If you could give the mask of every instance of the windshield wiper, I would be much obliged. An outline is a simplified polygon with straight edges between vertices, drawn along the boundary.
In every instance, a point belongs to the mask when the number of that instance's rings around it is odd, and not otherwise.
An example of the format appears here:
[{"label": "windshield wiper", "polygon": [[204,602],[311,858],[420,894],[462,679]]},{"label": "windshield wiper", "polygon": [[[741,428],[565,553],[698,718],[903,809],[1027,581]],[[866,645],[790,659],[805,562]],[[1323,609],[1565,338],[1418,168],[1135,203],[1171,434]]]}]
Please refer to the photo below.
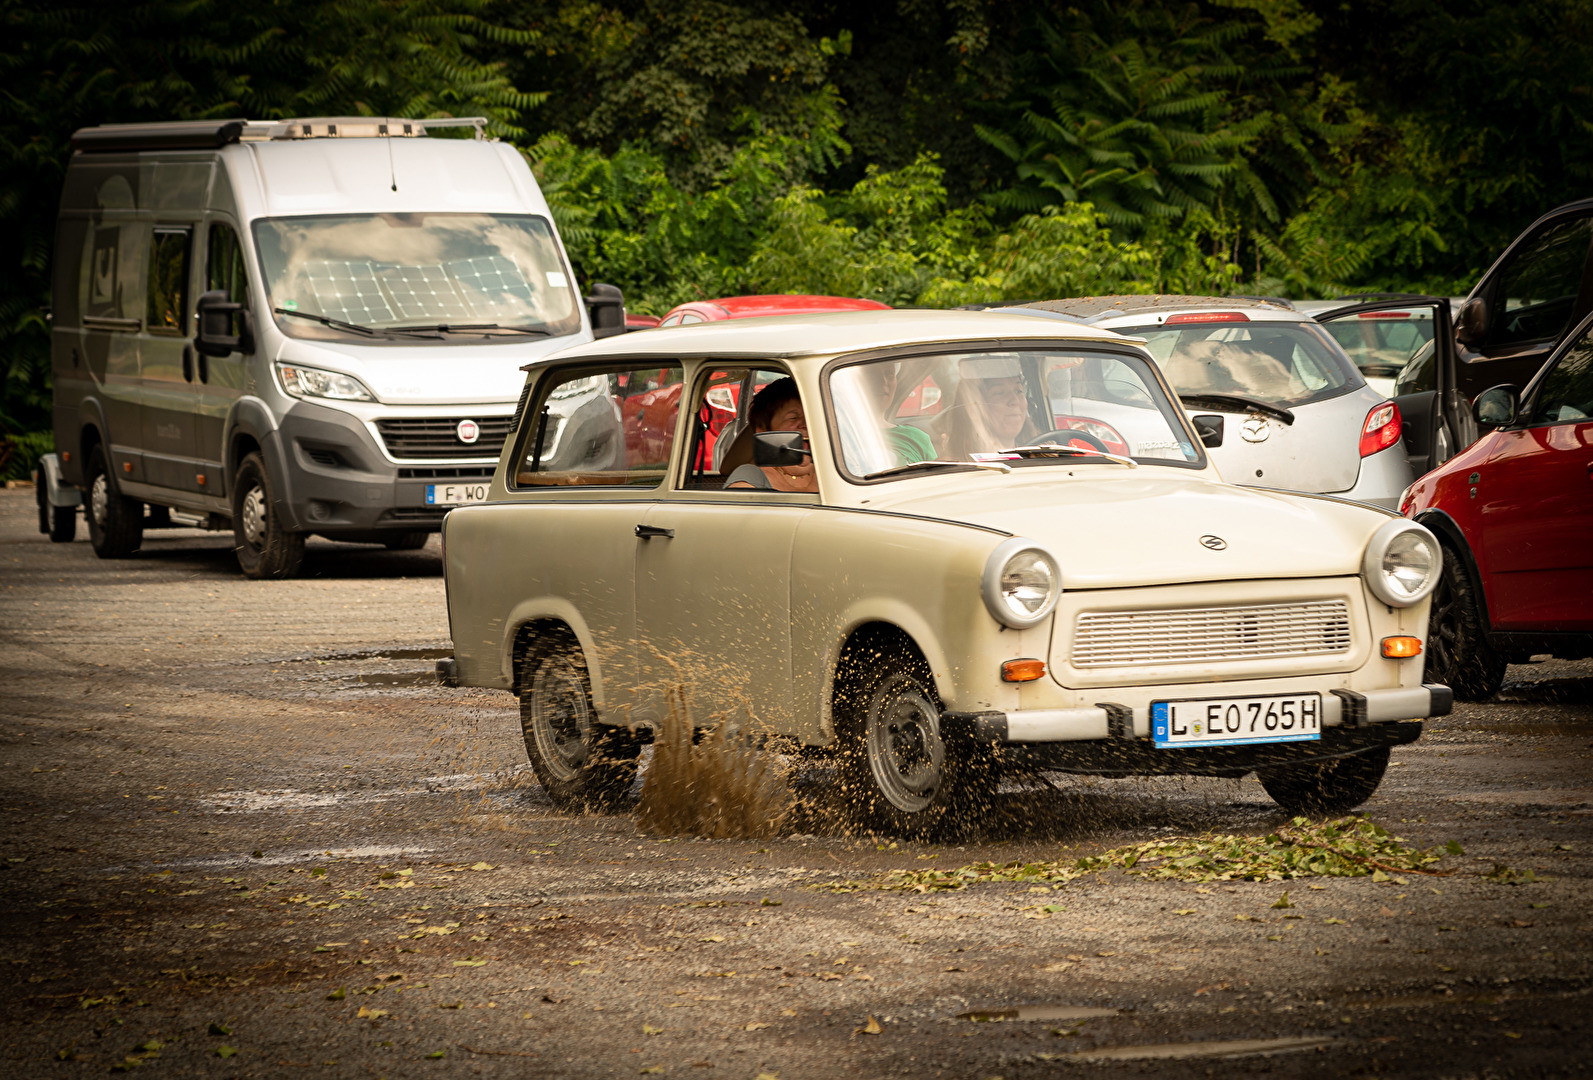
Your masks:
[{"label": "windshield wiper", "polygon": [[[401,334],[408,333],[410,328],[374,328],[336,319],[319,314],[274,306],[273,313],[313,320],[332,328],[373,336],[388,334]],[[411,336],[425,337],[425,334],[415,334]],[[423,330],[427,328],[416,328]]]},{"label": "windshield wiper", "polygon": [[1287,408],[1247,395],[1216,392],[1203,392],[1179,396],[1183,404],[1195,407],[1205,405],[1221,409],[1225,406],[1241,408],[1273,417],[1286,425],[1293,425],[1295,418],[1293,412]]},{"label": "windshield wiper", "polygon": [[545,329],[521,326],[507,326],[494,323],[483,323],[479,324],[444,324],[394,327],[395,330],[449,333],[487,331],[500,331],[543,336],[551,336],[551,332]]},{"label": "windshield wiper", "polygon": [[1138,462],[1131,458],[1100,450],[1046,443],[1006,449],[998,452],[1002,454],[1011,454],[1026,458],[1032,456],[1045,456],[1059,453],[1074,456],[1102,458],[1134,468],[1138,468]]},{"label": "windshield wiper", "polygon": [[869,480],[913,470],[931,467],[945,467],[949,466],[970,467],[1004,473],[1011,473],[1011,467],[1001,462],[984,462],[969,460],[955,461],[933,460],[921,460],[862,475],[862,479]]}]

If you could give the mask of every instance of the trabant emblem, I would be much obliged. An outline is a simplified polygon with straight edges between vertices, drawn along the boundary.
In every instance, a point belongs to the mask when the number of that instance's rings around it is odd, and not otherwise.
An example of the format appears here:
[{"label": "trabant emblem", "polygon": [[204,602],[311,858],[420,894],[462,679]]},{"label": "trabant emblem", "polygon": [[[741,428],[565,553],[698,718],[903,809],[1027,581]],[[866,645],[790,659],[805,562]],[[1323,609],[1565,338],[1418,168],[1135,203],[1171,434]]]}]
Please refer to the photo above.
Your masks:
[{"label": "trabant emblem", "polygon": [[466,444],[473,444],[477,442],[480,436],[480,429],[478,423],[470,419],[463,419],[457,424],[456,435],[460,442]]},{"label": "trabant emblem", "polygon": [[1226,549],[1227,545],[1226,541],[1220,537],[1210,534],[1200,536],[1199,541],[1203,547],[1213,550],[1222,550]]},{"label": "trabant emblem", "polygon": [[1240,430],[1241,436],[1244,440],[1253,443],[1259,443],[1267,440],[1270,434],[1270,424],[1264,417],[1253,415],[1248,417],[1242,422]]}]

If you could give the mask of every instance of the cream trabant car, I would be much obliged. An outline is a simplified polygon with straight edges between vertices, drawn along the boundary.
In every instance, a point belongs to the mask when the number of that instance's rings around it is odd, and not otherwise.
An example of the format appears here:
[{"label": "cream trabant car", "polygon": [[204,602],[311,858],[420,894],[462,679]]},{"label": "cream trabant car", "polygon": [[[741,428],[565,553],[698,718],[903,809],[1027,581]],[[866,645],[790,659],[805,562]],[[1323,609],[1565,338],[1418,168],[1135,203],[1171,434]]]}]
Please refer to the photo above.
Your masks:
[{"label": "cream trabant car", "polygon": [[[1290,810],[1335,810],[1360,804],[1379,784],[1392,746],[1417,739],[1422,719],[1449,711],[1449,689],[1422,683],[1421,645],[1441,554],[1422,526],[1356,503],[1228,485],[1219,477],[1157,368],[1135,338],[1013,314],[895,311],[742,320],[602,340],[529,365],[527,390],[485,503],[453,510],[443,536],[456,681],[519,694],[526,747],[538,777],[559,806],[600,805],[630,785],[641,745],[666,717],[673,685],[700,680],[727,709],[739,701],[758,728],[836,753],[847,806],[870,828],[918,834],[977,799],[1005,769],[1043,769],[1095,774],[1259,775],[1268,793]],[[604,398],[612,422],[571,426],[561,402]],[[1106,416],[1129,450],[1110,454],[1088,431]]]}]

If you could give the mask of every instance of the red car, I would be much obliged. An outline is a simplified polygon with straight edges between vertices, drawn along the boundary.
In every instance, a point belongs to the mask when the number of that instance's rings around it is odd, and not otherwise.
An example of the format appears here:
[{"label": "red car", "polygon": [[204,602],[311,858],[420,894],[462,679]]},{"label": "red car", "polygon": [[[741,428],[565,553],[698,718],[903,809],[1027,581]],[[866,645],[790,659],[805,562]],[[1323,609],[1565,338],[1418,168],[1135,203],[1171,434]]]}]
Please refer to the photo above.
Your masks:
[{"label": "red car", "polygon": [[[658,323],[659,328],[738,318],[860,310],[890,310],[889,305],[868,299],[813,295],[772,294],[702,300],[676,305]],[[636,453],[643,444],[667,443],[664,433],[673,433],[681,388],[677,386],[668,389],[648,392],[636,399],[640,408],[625,414],[626,445]],[[738,380],[728,379],[708,392],[700,427],[699,443],[693,455],[705,471],[711,471],[716,440],[725,427],[735,423],[742,392],[753,393],[762,386],[743,387]]]},{"label": "red car", "polygon": [[1407,489],[1400,510],[1437,534],[1445,550],[1442,577],[1434,596],[1427,646],[1427,681],[1447,684],[1462,700],[1486,700],[1501,686],[1507,662],[1523,662],[1536,653],[1574,660],[1593,655],[1593,316],[1585,316],[1523,388],[1503,384],[1482,392],[1475,401],[1476,420],[1488,433]]}]

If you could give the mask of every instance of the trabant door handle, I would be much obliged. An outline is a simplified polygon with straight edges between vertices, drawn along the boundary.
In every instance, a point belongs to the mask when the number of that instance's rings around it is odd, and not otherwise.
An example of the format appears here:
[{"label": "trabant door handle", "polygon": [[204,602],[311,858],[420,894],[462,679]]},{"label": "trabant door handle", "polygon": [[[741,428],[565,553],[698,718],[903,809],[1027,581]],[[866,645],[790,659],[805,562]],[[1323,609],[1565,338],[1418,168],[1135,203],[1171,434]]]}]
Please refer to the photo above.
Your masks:
[{"label": "trabant door handle", "polygon": [[641,539],[660,538],[672,539],[675,535],[675,530],[648,525],[638,524],[634,530],[636,537]]}]

